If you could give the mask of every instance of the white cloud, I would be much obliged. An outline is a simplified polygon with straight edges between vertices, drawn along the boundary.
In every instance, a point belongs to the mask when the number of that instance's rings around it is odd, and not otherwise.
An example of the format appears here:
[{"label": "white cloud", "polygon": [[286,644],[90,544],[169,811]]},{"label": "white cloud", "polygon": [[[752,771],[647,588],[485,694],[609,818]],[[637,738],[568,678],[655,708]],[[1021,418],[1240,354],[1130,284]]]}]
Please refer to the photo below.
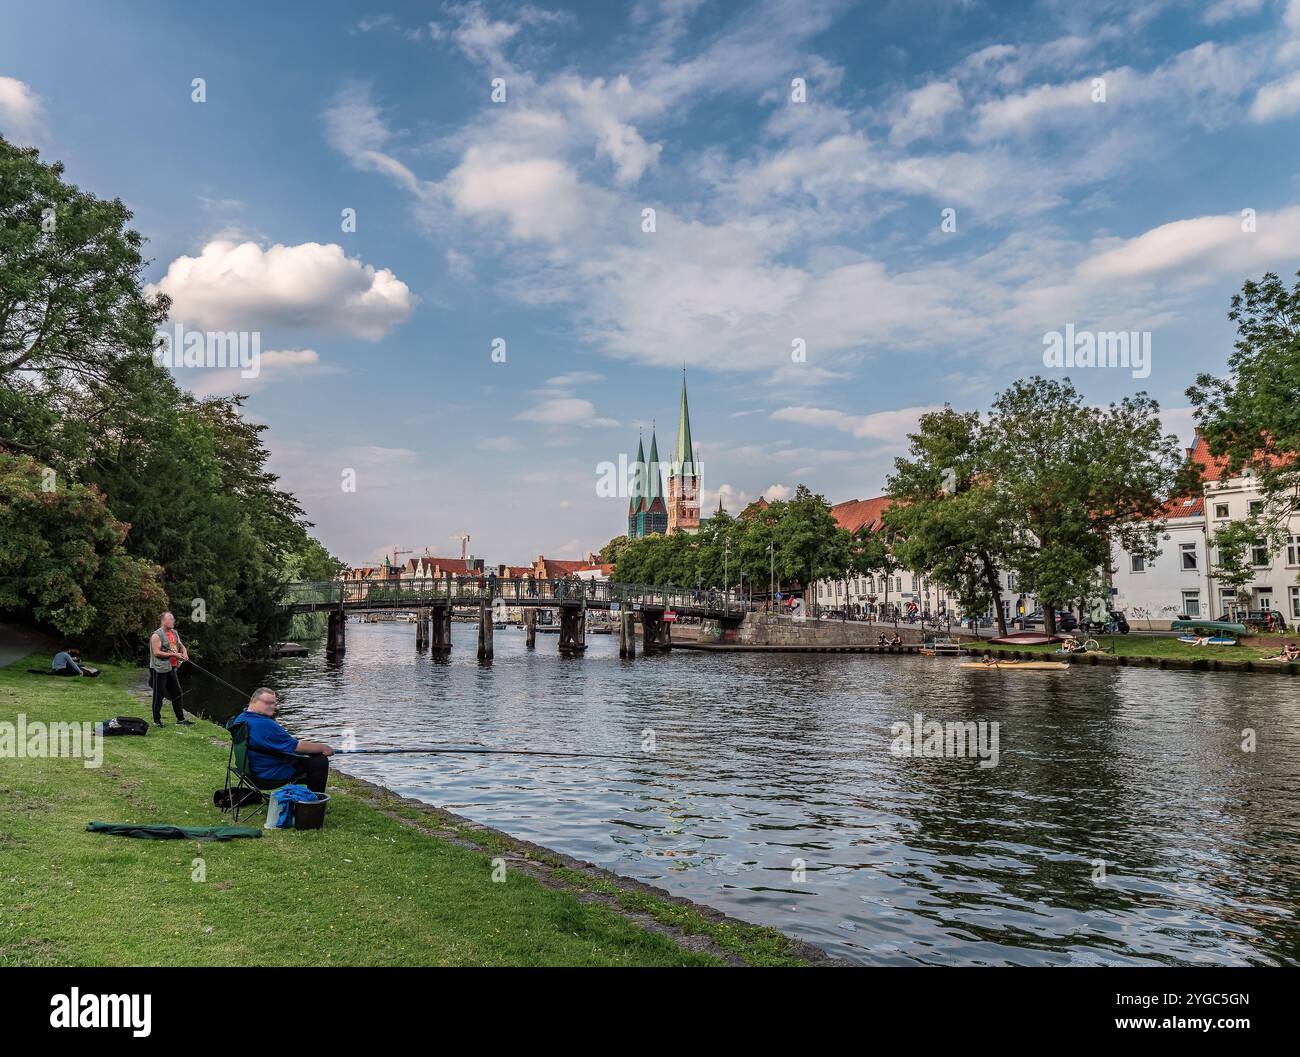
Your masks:
[{"label": "white cloud", "polygon": [[916,140],[933,136],[941,132],[946,118],[951,114],[961,109],[963,102],[962,92],[956,84],[950,81],[935,81],[907,94],[902,101],[900,111],[893,123],[890,133],[890,142],[896,145],[904,146]]},{"label": "white cloud", "polygon": [[516,418],[523,421],[529,421],[551,426],[566,426],[593,427],[616,426],[620,423],[615,420],[597,415],[594,404],[589,400],[572,397],[554,397],[540,400],[537,404],[519,413]]},{"label": "white cloud", "polygon": [[516,450],[518,443],[514,437],[506,435],[481,438],[476,445],[480,450],[504,452]]},{"label": "white cloud", "polygon": [[409,316],[414,299],[408,287],[388,269],[378,269],[346,256],[341,246],[334,244],[305,243],[293,246],[277,244],[265,249],[255,243],[214,240],[205,245],[198,257],[182,256],[172,261],[165,276],[148,290],[172,297],[171,319],[215,330],[250,330],[265,325],[282,325],[341,332],[376,341]]},{"label": "white cloud", "polygon": [[861,415],[851,415],[842,411],[803,406],[791,406],[775,410],[771,416],[774,420],[786,421],[808,426],[832,428],[850,434],[859,439],[868,439],[901,446],[905,445],[907,432],[914,431],[921,414],[940,409],[934,406],[904,408]]},{"label": "white cloud", "polygon": [[1294,259],[1296,246],[1300,243],[1300,205],[1273,212],[1256,215],[1254,232],[1243,231],[1243,218],[1238,215],[1196,217],[1161,225],[1133,238],[1110,240],[1101,244],[1102,248],[1083,261],[1077,269],[1078,278],[1089,283],[1118,283],[1152,279],[1179,271],[1198,284],[1223,276],[1253,272]]},{"label": "white cloud", "polygon": [[42,131],[43,105],[41,100],[26,83],[11,77],[0,76],[0,130],[12,143],[27,144]]},{"label": "white cloud", "polygon": [[1252,103],[1249,113],[1252,121],[1263,123],[1292,116],[1300,111],[1300,71],[1289,76],[1261,87]]},{"label": "white cloud", "polygon": [[462,214],[479,219],[504,219],[513,236],[520,239],[558,240],[584,225],[590,192],[583,188],[574,171],[562,161],[553,158],[522,155],[515,146],[504,143],[473,145],[466,152],[459,165],[449,173],[446,184],[451,201]]}]

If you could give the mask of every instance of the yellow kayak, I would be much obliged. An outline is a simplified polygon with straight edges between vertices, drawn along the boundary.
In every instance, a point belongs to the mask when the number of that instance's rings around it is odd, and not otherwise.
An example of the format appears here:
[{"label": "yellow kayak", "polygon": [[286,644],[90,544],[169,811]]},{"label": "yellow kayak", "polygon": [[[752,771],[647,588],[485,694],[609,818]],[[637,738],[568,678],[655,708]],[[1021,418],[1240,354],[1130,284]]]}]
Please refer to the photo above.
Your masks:
[{"label": "yellow kayak", "polygon": [[1018,669],[1023,670],[1065,670],[1070,668],[1070,664],[1064,662],[1048,661],[1010,661],[997,661],[987,664],[981,661],[968,661],[959,663],[962,669],[1000,670]]}]

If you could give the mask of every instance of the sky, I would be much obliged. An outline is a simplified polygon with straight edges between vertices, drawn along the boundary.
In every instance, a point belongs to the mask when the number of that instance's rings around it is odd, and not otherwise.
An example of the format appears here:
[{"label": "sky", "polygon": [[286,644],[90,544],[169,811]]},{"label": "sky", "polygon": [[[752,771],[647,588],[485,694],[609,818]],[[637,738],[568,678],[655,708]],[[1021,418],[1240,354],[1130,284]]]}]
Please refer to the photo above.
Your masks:
[{"label": "sky", "polygon": [[[128,205],[147,244],[149,285],[173,298],[169,332],[242,332],[261,349],[258,374],[175,364],[177,381],[200,395],[245,392],[283,485],[298,495],[324,544],[351,565],[372,563],[394,549],[458,556],[462,532],[489,563],[582,556],[625,530],[627,501],[600,484],[657,427],[661,453],[672,450],[684,366],[707,510],[790,494],[802,482],[834,502],[878,495],[919,414],[944,405],[979,411],[1017,377],[1068,377],[1097,404],[1145,390],[1160,401],[1165,426],[1189,444],[1194,424],[1184,391],[1199,371],[1223,373],[1233,339],[1228,300],[1248,277],[1300,269],[1300,0],[1092,3],[639,0],[633,3],[312,3],[200,5],[0,2],[0,133],[64,163],[70,182]],[[1141,367],[1045,364],[1050,334],[1148,334],[1150,357]]]}]

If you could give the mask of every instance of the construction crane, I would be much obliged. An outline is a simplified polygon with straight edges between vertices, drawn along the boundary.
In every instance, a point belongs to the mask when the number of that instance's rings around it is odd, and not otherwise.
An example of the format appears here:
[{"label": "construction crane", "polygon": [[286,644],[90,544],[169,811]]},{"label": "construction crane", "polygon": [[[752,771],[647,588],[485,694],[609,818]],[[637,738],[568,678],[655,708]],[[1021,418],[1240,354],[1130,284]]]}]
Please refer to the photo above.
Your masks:
[{"label": "construction crane", "polygon": [[469,533],[463,533],[458,536],[452,536],[451,539],[460,539],[461,543],[461,560],[467,560],[468,556],[468,543],[471,537]]},{"label": "construction crane", "polygon": [[392,562],[392,566],[395,567],[399,565],[399,556],[405,554],[411,554],[415,551],[407,549],[400,549],[394,544]]}]

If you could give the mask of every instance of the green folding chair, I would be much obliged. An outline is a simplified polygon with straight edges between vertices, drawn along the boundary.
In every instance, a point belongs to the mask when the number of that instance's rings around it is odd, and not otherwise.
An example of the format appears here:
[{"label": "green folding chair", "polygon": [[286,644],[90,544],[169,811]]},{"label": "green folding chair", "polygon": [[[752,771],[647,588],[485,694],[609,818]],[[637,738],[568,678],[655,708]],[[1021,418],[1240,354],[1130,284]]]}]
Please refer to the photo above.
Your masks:
[{"label": "green folding chair", "polygon": [[[232,813],[234,821],[238,823],[241,810],[255,808],[267,802],[267,795],[297,780],[297,774],[287,779],[262,779],[253,775],[249,762],[250,736],[249,726],[246,721],[232,722],[226,726],[231,735],[231,745],[226,772],[224,789],[214,794],[214,801],[223,814]],[[302,754],[290,753],[259,747],[256,751],[264,755],[281,758],[299,764],[307,758]]]}]

